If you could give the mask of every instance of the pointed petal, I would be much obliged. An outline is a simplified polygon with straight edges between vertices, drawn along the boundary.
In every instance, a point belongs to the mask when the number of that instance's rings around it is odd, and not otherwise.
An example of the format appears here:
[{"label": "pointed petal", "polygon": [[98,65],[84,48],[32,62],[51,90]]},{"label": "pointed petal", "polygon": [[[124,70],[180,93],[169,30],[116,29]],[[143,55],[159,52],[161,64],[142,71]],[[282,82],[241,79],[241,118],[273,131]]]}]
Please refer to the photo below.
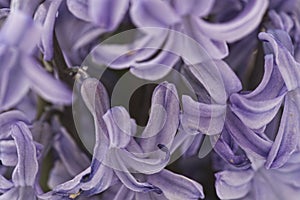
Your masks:
[{"label": "pointed petal", "polygon": [[181,175],[176,174],[168,170],[164,170],[159,173],[152,175],[148,176],[147,180],[152,184],[158,187],[162,190],[164,195],[169,199],[199,199],[199,198],[203,199],[204,195],[202,186],[198,183]]},{"label": "pointed petal", "polygon": [[260,33],[259,36],[260,39],[268,42],[272,49],[272,53],[274,53],[275,61],[281,74],[283,78],[287,88],[289,91],[297,88],[299,85],[300,69],[299,71],[300,64],[296,62],[292,54],[293,54],[292,50],[290,49],[289,51],[289,46],[293,44],[289,36],[286,32],[279,30],[274,31],[276,32],[266,33]]},{"label": "pointed petal", "polygon": [[281,74],[277,67],[274,67],[274,56],[271,54],[269,54],[265,56],[264,75],[261,82],[260,83],[255,89],[255,90],[249,93],[244,95],[247,99],[258,100],[265,100],[274,99],[274,98],[279,96],[282,92],[286,90]]},{"label": "pointed petal", "polygon": [[70,104],[72,101],[72,94],[69,88],[61,82],[60,81],[55,79],[40,66],[37,62],[32,59],[24,59],[24,65],[22,69],[23,69],[26,75],[29,79],[31,83],[31,87],[40,95],[47,100],[53,103],[60,104]]},{"label": "pointed petal", "polygon": [[265,164],[267,168],[277,168],[282,166],[289,158],[291,154],[295,151],[299,141],[300,123],[299,125],[300,116],[300,112],[299,108],[300,102],[300,90],[299,89],[292,91],[288,92],[285,101],[283,114],[281,118],[280,126],[274,143],[269,154],[266,164]]},{"label": "pointed petal", "polygon": [[[105,156],[105,152],[107,151],[109,143],[108,138],[108,134],[106,125],[103,116],[106,113],[110,106],[109,98],[107,92],[105,88],[99,80],[92,78],[88,78],[83,81],[80,91],[83,99],[87,107],[93,116],[94,120],[95,128],[96,132],[94,149],[93,156],[92,166],[96,163],[98,166],[97,162],[101,162]],[[91,173],[93,174],[96,169],[94,166]]]},{"label": "pointed petal", "polygon": [[[42,23],[43,24],[42,37],[41,36],[42,51],[44,54],[44,58],[46,61],[50,61],[53,57],[54,53],[54,49],[53,44],[54,46],[53,40],[54,34],[53,36],[55,21],[57,16],[58,10],[62,2],[62,0],[54,0],[45,8],[41,7],[38,9],[46,9],[44,19]],[[34,17],[37,18],[41,16],[38,16],[39,13]],[[38,12],[43,12],[44,11],[40,11]]]},{"label": "pointed petal", "polygon": [[27,54],[32,54],[40,38],[41,30],[41,26],[33,21],[33,19],[28,15],[23,12],[15,11],[16,12],[11,12],[6,20],[3,25],[0,32],[0,42],[10,46],[12,46],[16,47]]},{"label": "pointed petal", "polygon": [[225,89],[228,96],[229,96],[234,93],[241,91],[243,87],[241,82],[237,76],[227,63],[223,61],[216,61],[216,65],[217,65],[221,74]]},{"label": "pointed petal", "polygon": [[5,110],[13,107],[25,96],[29,89],[30,84],[28,78],[24,74],[22,69],[20,70],[19,66],[24,64],[22,59],[25,55],[19,52],[14,49],[5,47],[6,46],[0,46],[0,57],[1,61],[0,72],[0,110]]},{"label": "pointed petal", "polygon": [[277,113],[281,105],[284,98],[285,94],[282,95],[276,98],[270,100],[260,101],[252,101],[243,97],[243,96],[238,94],[234,94],[230,96],[230,101],[232,104],[231,108],[233,112],[237,115],[246,126],[252,129],[259,129],[265,126],[270,123]]},{"label": "pointed petal", "polygon": [[105,126],[104,122],[102,118],[109,108],[110,107],[109,98],[106,90],[102,83],[98,80],[94,78],[88,78],[83,81],[81,88],[81,91],[82,97],[85,103],[89,110],[93,115],[95,117],[97,117],[98,122],[101,127]]},{"label": "pointed petal", "polygon": [[248,153],[252,155],[257,157],[257,156],[261,157],[266,158],[270,150],[272,145],[272,141],[268,140],[265,138],[263,138],[252,130],[245,126],[241,121],[235,114],[228,110],[227,115],[227,119],[225,125],[227,130],[234,140]]},{"label": "pointed petal", "polygon": [[18,156],[18,162],[13,172],[12,179],[15,185],[18,186],[32,186],[34,185],[38,169],[38,164],[36,154],[36,148],[33,141],[31,133],[27,126],[23,123],[19,122],[15,125],[13,125],[12,130],[12,136],[14,139],[16,144]]},{"label": "pointed petal", "polygon": [[179,101],[177,91],[175,85],[165,82],[163,82],[155,88],[152,97],[152,102],[149,119],[147,125],[144,130],[141,136],[140,140],[140,145],[144,152],[153,152],[157,151],[157,147],[160,143],[168,148],[170,148],[179,125]]}]

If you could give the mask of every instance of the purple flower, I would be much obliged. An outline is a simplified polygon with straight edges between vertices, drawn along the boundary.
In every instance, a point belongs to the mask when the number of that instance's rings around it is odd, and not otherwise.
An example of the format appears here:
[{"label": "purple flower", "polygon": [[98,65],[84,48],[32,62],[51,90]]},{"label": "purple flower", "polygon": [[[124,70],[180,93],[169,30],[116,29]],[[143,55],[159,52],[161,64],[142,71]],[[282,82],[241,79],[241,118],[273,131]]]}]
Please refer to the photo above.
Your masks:
[{"label": "purple flower", "polygon": [[21,196],[25,196],[31,199],[36,199],[36,194],[35,190],[36,178],[38,170],[37,150],[35,142],[33,140],[31,132],[27,124],[26,117],[21,113],[17,111],[9,111],[0,115],[0,131],[1,129],[0,139],[3,144],[1,145],[3,149],[0,150],[1,156],[1,161],[4,161],[4,164],[8,164],[8,166],[15,166],[12,175],[12,179],[8,180],[1,175],[0,176],[0,192],[3,193],[0,197],[0,199],[17,199]]},{"label": "purple flower", "polygon": [[[53,192],[44,196],[47,198],[51,196],[69,196],[73,194],[87,195],[87,196],[99,193],[104,191],[112,185],[121,182],[123,188],[118,195],[120,199],[126,195],[130,195],[131,192],[141,195],[154,192],[154,196],[160,194],[160,199],[162,196],[171,197],[174,195],[181,195],[183,199],[203,197],[202,187],[197,183],[168,171],[163,170],[170,158],[168,147],[172,144],[178,125],[179,104],[176,90],[173,85],[167,83],[163,83],[157,87],[153,94],[151,115],[148,123],[140,138],[134,139],[136,128],[135,122],[123,107],[114,107],[109,109],[108,97],[104,88],[97,79],[87,78],[82,84],[81,91],[86,104],[93,116],[96,128],[96,140],[91,167],[87,169],[70,181],[55,187]],[[172,180],[179,187],[173,189],[171,185],[164,184],[163,181],[167,181]],[[185,193],[180,194],[177,192],[180,187],[185,188]],[[157,113],[161,113],[163,118],[157,118]]]},{"label": "purple flower", "polygon": [[[299,0],[226,0],[65,0],[0,0],[0,187],[0,200],[29,199],[59,200],[78,199],[150,199],[197,199],[205,197],[212,200],[218,197],[222,199],[297,199],[300,193],[299,175],[300,107],[300,20]],[[155,80],[172,78],[172,84],[165,81],[157,85],[155,89],[152,85],[140,87],[130,100],[130,112],[121,106],[111,106],[109,102],[122,99],[114,90],[128,71],[140,79]],[[107,67],[101,78],[104,84],[89,75],[98,71],[101,63]],[[67,81],[70,87],[75,79],[73,92],[60,79]],[[143,115],[149,105],[148,117]],[[170,74],[174,69],[179,75]],[[75,104],[70,108],[73,96]],[[215,182],[215,188],[208,188]],[[179,86],[177,93],[176,84],[184,84]],[[109,85],[108,93],[104,85]],[[144,128],[137,125],[143,122]],[[207,159],[198,161],[207,155]]]},{"label": "purple flower", "polygon": [[[40,26],[33,21],[30,17],[23,13],[15,11],[16,12],[11,12],[4,24],[0,32],[0,55],[2,58],[2,62],[0,67],[1,73],[1,83],[0,92],[1,96],[0,101],[0,110],[5,110],[14,107],[27,93],[30,88],[35,91],[45,99],[54,103],[65,104],[69,104],[71,101],[71,92],[66,86],[54,78],[40,66],[40,65],[31,55],[35,49],[36,44],[39,38],[40,32]],[[15,26],[17,26],[17,31],[15,27]]]},{"label": "purple flower", "polygon": [[[130,15],[133,22],[136,26],[146,32],[145,39],[136,38],[136,41],[127,45],[102,45],[96,48],[93,54],[94,59],[98,62],[107,64],[110,67],[116,69],[130,68],[131,72],[138,77],[153,80],[159,79],[169,73],[172,68],[177,62],[180,56],[189,64],[195,64],[203,61],[208,55],[215,59],[220,59],[228,56],[228,48],[226,42],[233,42],[243,37],[253,31],[259,23],[268,5],[268,1],[249,1],[245,6],[244,10],[236,17],[228,22],[218,23],[209,23],[201,18],[208,15],[214,4],[214,1],[190,1],[186,2],[178,1],[158,1],[160,0],[150,1],[143,0],[139,1],[133,1],[130,10]],[[200,45],[202,50],[195,50],[188,39],[177,34],[182,32],[184,35]],[[162,15],[159,13],[169,13]],[[168,66],[162,68],[161,66]]]},{"label": "purple flower", "polygon": [[299,65],[293,57],[293,47],[290,38],[286,32],[279,30],[268,33],[260,33],[259,38],[267,42],[266,46],[267,54],[265,57],[265,73],[261,84],[251,93],[244,95],[232,95],[231,99],[233,111],[248,127],[256,130],[265,128],[273,119],[277,113],[283,101],[284,103],[284,107],[278,132],[267,157],[266,168],[277,168],[281,166],[286,162],[293,151],[295,151],[298,144],[299,136],[298,132],[300,128],[298,124],[299,118],[298,106],[300,102],[298,89]]},{"label": "purple flower", "polygon": [[271,199],[285,199],[287,196],[291,199],[297,199],[300,193],[299,180],[299,152],[295,152],[290,159],[282,168],[274,169],[273,170],[264,168],[264,163],[259,160],[253,160],[252,168],[245,170],[229,169],[216,173],[216,182],[215,184],[217,193],[220,199],[260,199],[264,200]]},{"label": "purple flower", "polygon": [[[44,55],[44,59],[48,61],[53,60],[54,52],[54,37],[56,37],[58,41],[60,47],[64,54],[68,58],[67,61],[71,66],[76,65],[80,65],[82,61],[89,52],[89,50],[82,55],[81,48],[86,45],[92,43],[94,39],[95,39],[107,30],[102,29],[91,23],[82,20],[82,18],[89,19],[83,14],[86,8],[87,2],[78,0],[71,0],[66,2],[59,0],[51,1],[47,0],[39,6],[34,16],[35,21],[40,22],[43,26],[42,32],[41,39],[39,46],[41,50]],[[83,58],[80,60],[77,58],[79,54]],[[71,28],[73,30],[70,32]]]},{"label": "purple flower", "polygon": [[[248,153],[250,152],[261,157],[266,157],[271,145],[270,141],[268,141],[262,138],[256,133],[245,125],[232,111],[231,105],[228,103],[229,97],[241,90],[241,84],[239,80],[226,63],[222,61],[215,61],[210,63],[210,69],[206,69],[208,63],[199,64],[195,67],[190,69],[197,81],[205,88],[211,99],[206,100],[200,96],[198,102],[187,96],[182,96],[183,106],[183,112],[181,118],[181,130],[183,135],[200,135],[204,134],[209,136],[215,151],[225,160],[229,163],[238,167],[248,168],[250,163],[243,149]],[[186,137],[182,137],[181,141],[182,143],[186,142]],[[194,149],[202,143],[199,143],[193,147]]]}]

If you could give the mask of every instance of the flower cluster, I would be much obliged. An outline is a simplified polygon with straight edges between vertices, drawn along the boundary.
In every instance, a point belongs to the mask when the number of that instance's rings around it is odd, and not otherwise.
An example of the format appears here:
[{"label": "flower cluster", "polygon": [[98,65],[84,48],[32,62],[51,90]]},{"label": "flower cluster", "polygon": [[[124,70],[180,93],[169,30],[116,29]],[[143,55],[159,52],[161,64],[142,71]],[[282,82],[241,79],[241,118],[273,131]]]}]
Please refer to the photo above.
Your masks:
[{"label": "flower cluster", "polygon": [[300,0],[69,0],[0,0],[0,200],[35,199],[48,200],[87,199],[142,200],[250,199],[264,200],[275,199],[299,199],[300,191]]}]

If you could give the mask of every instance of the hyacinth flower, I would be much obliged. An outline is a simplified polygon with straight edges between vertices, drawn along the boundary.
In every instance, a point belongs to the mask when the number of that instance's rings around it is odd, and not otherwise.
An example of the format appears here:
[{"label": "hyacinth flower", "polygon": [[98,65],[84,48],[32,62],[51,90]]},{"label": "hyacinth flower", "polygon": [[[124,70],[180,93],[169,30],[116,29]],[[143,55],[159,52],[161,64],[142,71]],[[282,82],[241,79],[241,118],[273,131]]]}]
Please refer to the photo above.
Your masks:
[{"label": "hyacinth flower", "polygon": [[288,8],[282,10],[285,10],[283,11],[277,12],[273,10],[270,11],[269,14],[270,21],[267,27],[268,30],[278,29],[283,30],[289,34],[293,42],[294,50],[294,57],[297,62],[299,62],[300,60],[300,26],[299,22],[300,10],[297,10],[297,6],[295,4],[291,4]]},{"label": "hyacinth flower", "polygon": [[[109,187],[119,182],[123,185],[122,188],[115,198],[122,199],[127,196],[140,196],[149,197],[158,195],[158,198],[169,198],[176,197],[182,199],[193,199],[203,197],[203,194],[201,185],[184,177],[162,169],[167,165],[170,156],[168,152],[168,148],[171,144],[177,129],[179,118],[178,120],[179,107],[176,90],[171,84],[164,83],[158,86],[154,92],[153,99],[152,110],[148,124],[140,139],[133,139],[136,125],[127,112],[123,107],[114,107],[109,109],[108,97],[104,88],[97,79],[87,78],[82,85],[82,93],[88,108],[94,116],[96,127],[96,144],[94,149],[93,160],[90,167],[72,180],[62,184],[54,188],[54,192],[44,195],[43,198],[50,198],[49,194],[61,199],[64,196],[88,196],[104,191]],[[165,108],[165,124],[157,121],[155,109],[161,108]],[[165,184],[171,180],[179,187],[172,188],[172,185]],[[179,193],[179,189],[184,189],[183,193]],[[92,91],[96,86],[96,94]],[[165,104],[167,99],[169,104]],[[153,136],[153,132],[158,134]]]},{"label": "hyacinth flower", "polygon": [[289,34],[293,41],[295,53],[294,56],[295,58],[299,63],[300,59],[300,26],[299,22],[300,12],[299,6],[298,6],[300,2],[299,0],[289,0],[285,1],[281,0],[272,0],[270,3],[270,8],[274,10],[269,11],[269,19],[271,26],[266,27],[269,29],[279,29],[284,30]]},{"label": "hyacinth flower", "polygon": [[[100,28],[96,25],[90,22],[82,20],[88,19],[87,14],[81,14],[86,12],[81,7],[88,3],[85,1],[68,1],[56,0],[54,1],[46,0],[39,6],[34,16],[34,20],[42,24],[43,26],[39,47],[44,56],[44,60],[49,61],[53,60],[54,54],[54,37],[56,37],[59,45],[65,56],[68,64],[72,66],[80,64],[88,53],[89,53],[89,49],[85,50],[85,53],[80,52],[82,47],[93,42],[93,40],[100,36],[101,34],[106,32],[106,30]],[[71,28],[74,30],[71,34],[69,31]],[[81,59],[77,58],[79,53]]]},{"label": "hyacinth flower", "polygon": [[242,170],[231,168],[215,173],[216,179],[215,185],[218,197],[221,199],[257,199],[266,200],[270,199],[279,200],[288,198],[292,200],[298,199],[300,192],[299,169],[299,154],[298,150],[297,152],[293,153],[290,158],[283,167],[276,169],[266,169],[264,166],[264,161],[258,160],[252,160],[252,167],[248,169]]},{"label": "hyacinth flower", "polygon": [[[5,110],[13,107],[27,94],[29,89],[32,89],[45,99],[51,102],[61,104],[69,104],[71,101],[71,91],[63,84],[54,78],[40,66],[40,64],[31,56],[34,52],[40,33],[40,25],[36,24],[28,15],[20,11],[12,11],[4,23],[0,31],[1,54],[0,52],[2,62],[0,67],[1,73],[1,84],[0,91],[1,95],[0,106],[0,110]],[[53,87],[48,87],[50,85]]]},{"label": "hyacinth flower", "polygon": [[[203,61],[202,54],[206,54],[215,59],[220,59],[228,56],[228,48],[226,42],[232,42],[237,40],[252,32],[256,28],[262,17],[268,5],[268,1],[251,1],[247,2],[242,12],[233,19],[227,22],[219,23],[210,23],[201,18],[208,15],[213,7],[215,1],[190,1],[186,2],[178,1],[161,1],[157,0],[149,2],[145,0],[139,1],[131,1],[130,12],[131,19],[135,26],[146,32],[146,36],[142,39],[137,37],[135,41],[127,45],[102,45],[96,48],[93,52],[93,57],[96,62],[103,63],[114,69],[119,69],[130,68],[131,72],[138,77],[152,80],[161,78],[168,74],[172,68],[177,63],[180,55],[184,59],[189,58],[188,64],[194,64]],[[208,52],[202,53],[195,49],[185,37],[181,38],[173,34],[172,30],[182,33],[191,38]],[[161,15],[161,13],[168,13],[168,15]],[[118,7],[115,3],[111,5]],[[171,30],[171,31],[164,30],[165,28]],[[152,27],[153,30],[147,28]],[[161,51],[156,50],[161,49]]]},{"label": "hyacinth flower", "polygon": [[[106,33],[106,30],[100,28],[95,24],[84,21],[77,18],[69,11],[67,6],[62,3],[59,12],[60,14],[56,21],[55,33],[60,47],[66,59],[67,64],[70,66],[80,66],[93,47],[99,43],[98,39],[101,34]],[[75,30],[70,33],[70,29]]]},{"label": "hyacinth flower", "polygon": [[[293,46],[289,36],[285,31],[279,30],[275,30],[268,33],[260,33],[259,38],[266,42],[266,46],[267,54],[265,58],[266,62],[265,71],[265,75],[261,85],[259,86],[257,90],[247,95],[242,95],[232,96],[232,101],[235,106],[235,112],[249,128],[261,128],[272,120],[277,113],[280,106],[284,102],[283,112],[280,125],[275,139],[267,158],[266,167],[269,168],[277,168],[282,166],[289,158],[292,153],[297,149],[299,137],[299,108],[299,93],[298,89],[299,65],[295,60],[293,56]],[[260,112],[260,116],[254,116],[256,112]]]},{"label": "hyacinth flower", "polygon": [[0,194],[1,192],[0,199],[4,200],[9,199],[13,199],[11,200],[27,197],[25,198],[32,199],[37,199],[37,192],[36,180],[38,169],[38,153],[41,149],[37,147],[35,142],[33,141],[32,134],[28,126],[28,122],[25,115],[18,111],[9,111],[0,115],[0,129],[1,133],[0,136],[1,150],[0,152],[1,156],[0,158],[2,163],[10,166],[14,166],[11,180],[7,180],[4,176],[0,175]]},{"label": "hyacinth flower", "polygon": [[[210,139],[214,149],[220,156],[230,164],[237,167],[248,168],[250,163],[246,153],[262,158],[266,158],[271,148],[272,142],[269,140],[260,136],[260,133],[247,127],[233,111],[230,101],[231,96],[239,92],[242,88],[240,81],[226,63],[222,61],[211,61],[210,68],[206,70],[206,76],[203,75],[208,64],[194,66],[191,70],[198,81],[198,85],[203,85],[210,97],[209,101],[200,98],[197,102],[190,97],[185,95],[182,97],[183,107],[183,112],[181,118],[181,125],[182,137],[178,141],[178,145],[181,143],[191,143],[192,136],[201,136],[202,134],[210,136]],[[191,148],[199,149],[200,142],[197,144],[193,144]]]}]

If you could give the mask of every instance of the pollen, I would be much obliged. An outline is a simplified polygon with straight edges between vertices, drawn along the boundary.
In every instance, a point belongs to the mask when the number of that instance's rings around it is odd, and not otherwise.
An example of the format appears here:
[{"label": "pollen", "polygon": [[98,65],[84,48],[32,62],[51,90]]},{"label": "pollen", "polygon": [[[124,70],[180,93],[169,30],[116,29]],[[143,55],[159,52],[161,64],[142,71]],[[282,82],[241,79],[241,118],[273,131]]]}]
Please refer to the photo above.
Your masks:
[{"label": "pollen", "polygon": [[80,190],[79,192],[71,194],[69,196],[70,199],[76,199],[79,195],[80,197],[81,192]]}]

